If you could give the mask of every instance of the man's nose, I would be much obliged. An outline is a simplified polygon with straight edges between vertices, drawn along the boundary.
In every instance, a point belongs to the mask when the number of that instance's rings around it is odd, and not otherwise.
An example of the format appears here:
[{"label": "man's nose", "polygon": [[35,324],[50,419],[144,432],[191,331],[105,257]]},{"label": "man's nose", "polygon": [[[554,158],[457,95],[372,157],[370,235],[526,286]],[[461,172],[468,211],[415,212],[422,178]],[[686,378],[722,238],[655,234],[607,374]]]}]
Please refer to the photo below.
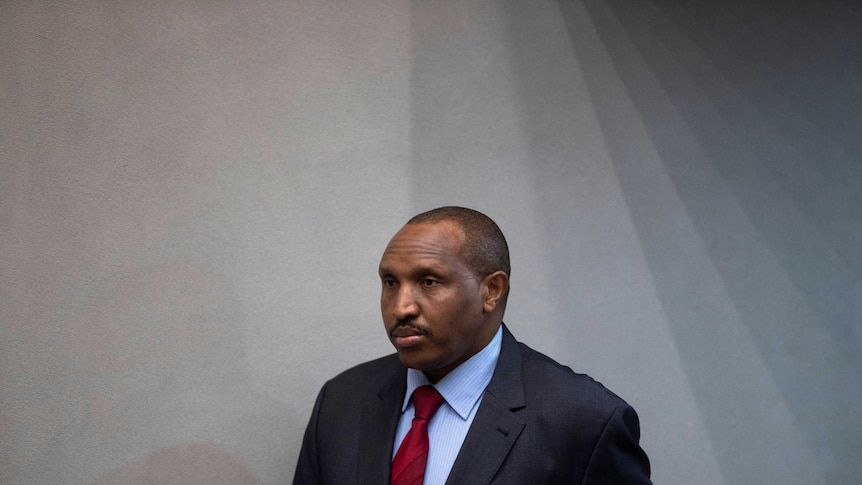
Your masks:
[{"label": "man's nose", "polygon": [[418,316],[418,306],[416,303],[413,293],[413,288],[408,285],[403,285],[398,289],[393,314],[399,320],[409,317]]}]

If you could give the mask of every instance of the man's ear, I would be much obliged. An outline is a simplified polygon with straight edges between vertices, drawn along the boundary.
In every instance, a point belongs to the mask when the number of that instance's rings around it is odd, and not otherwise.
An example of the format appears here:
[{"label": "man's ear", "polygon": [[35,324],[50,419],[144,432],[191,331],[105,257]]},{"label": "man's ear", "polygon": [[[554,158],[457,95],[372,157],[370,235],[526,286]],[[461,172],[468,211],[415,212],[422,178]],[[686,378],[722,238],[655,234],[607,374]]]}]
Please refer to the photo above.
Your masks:
[{"label": "man's ear", "polygon": [[505,272],[501,271],[497,271],[488,275],[482,280],[484,312],[489,314],[501,306],[509,286],[509,279]]}]

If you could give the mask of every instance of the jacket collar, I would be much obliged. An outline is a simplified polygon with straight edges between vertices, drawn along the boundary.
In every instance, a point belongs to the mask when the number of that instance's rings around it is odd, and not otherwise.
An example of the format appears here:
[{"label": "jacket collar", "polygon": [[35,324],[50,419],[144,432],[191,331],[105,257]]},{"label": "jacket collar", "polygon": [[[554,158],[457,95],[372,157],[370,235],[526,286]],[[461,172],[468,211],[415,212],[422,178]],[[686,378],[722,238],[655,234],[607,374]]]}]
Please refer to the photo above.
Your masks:
[{"label": "jacket collar", "polygon": [[371,393],[362,405],[362,416],[359,434],[359,464],[356,483],[375,485],[389,482],[394,439],[406,387],[406,369],[400,363],[397,356],[393,355],[395,368],[390,377],[376,393]]},{"label": "jacket collar", "polygon": [[479,408],[447,480],[447,484],[486,484],[491,482],[524,428],[525,422],[517,415],[516,411],[525,407],[526,403],[523,375],[521,350],[518,343],[504,325],[501,352],[492,378],[485,392]]}]

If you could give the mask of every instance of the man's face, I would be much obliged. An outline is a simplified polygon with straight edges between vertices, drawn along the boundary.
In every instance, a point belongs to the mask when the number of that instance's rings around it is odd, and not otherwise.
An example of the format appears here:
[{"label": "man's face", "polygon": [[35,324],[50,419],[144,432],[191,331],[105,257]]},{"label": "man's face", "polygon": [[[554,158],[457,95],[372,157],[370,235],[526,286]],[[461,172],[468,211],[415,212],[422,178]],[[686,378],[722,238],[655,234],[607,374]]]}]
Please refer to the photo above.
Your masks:
[{"label": "man's face", "polygon": [[407,224],[392,238],[381,259],[379,270],[382,284],[381,307],[383,320],[390,339],[404,365],[423,371],[434,383],[479,351],[490,341],[496,330],[492,323],[487,323],[483,309],[482,283],[460,259],[459,253],[464,237],[459,225],[451,220],[436,223]]}]

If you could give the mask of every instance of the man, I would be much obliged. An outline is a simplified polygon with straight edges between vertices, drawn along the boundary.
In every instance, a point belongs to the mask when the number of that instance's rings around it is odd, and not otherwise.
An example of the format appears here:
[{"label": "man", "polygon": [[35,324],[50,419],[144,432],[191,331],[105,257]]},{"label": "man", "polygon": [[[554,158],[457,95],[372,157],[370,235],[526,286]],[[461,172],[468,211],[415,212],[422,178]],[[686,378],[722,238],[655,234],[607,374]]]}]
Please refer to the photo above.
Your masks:
[{"label": "man", "polygon": [[390,241],[378,266],[382,285],[381,308],[385,328],[397,353],[355,367],[326,382],[318,397],[306,431],[294,480],[294,485],[415,483],[428,485],[457,484],[649,484],[649,460],[639,445],[639,425],[636,413],[624,401],[587,376],[578,374],[515,340],[502,322],[509,286],[510,267],[507,243],[497,225],[485,215],[466,208],[444,207],[414,216]]}]

